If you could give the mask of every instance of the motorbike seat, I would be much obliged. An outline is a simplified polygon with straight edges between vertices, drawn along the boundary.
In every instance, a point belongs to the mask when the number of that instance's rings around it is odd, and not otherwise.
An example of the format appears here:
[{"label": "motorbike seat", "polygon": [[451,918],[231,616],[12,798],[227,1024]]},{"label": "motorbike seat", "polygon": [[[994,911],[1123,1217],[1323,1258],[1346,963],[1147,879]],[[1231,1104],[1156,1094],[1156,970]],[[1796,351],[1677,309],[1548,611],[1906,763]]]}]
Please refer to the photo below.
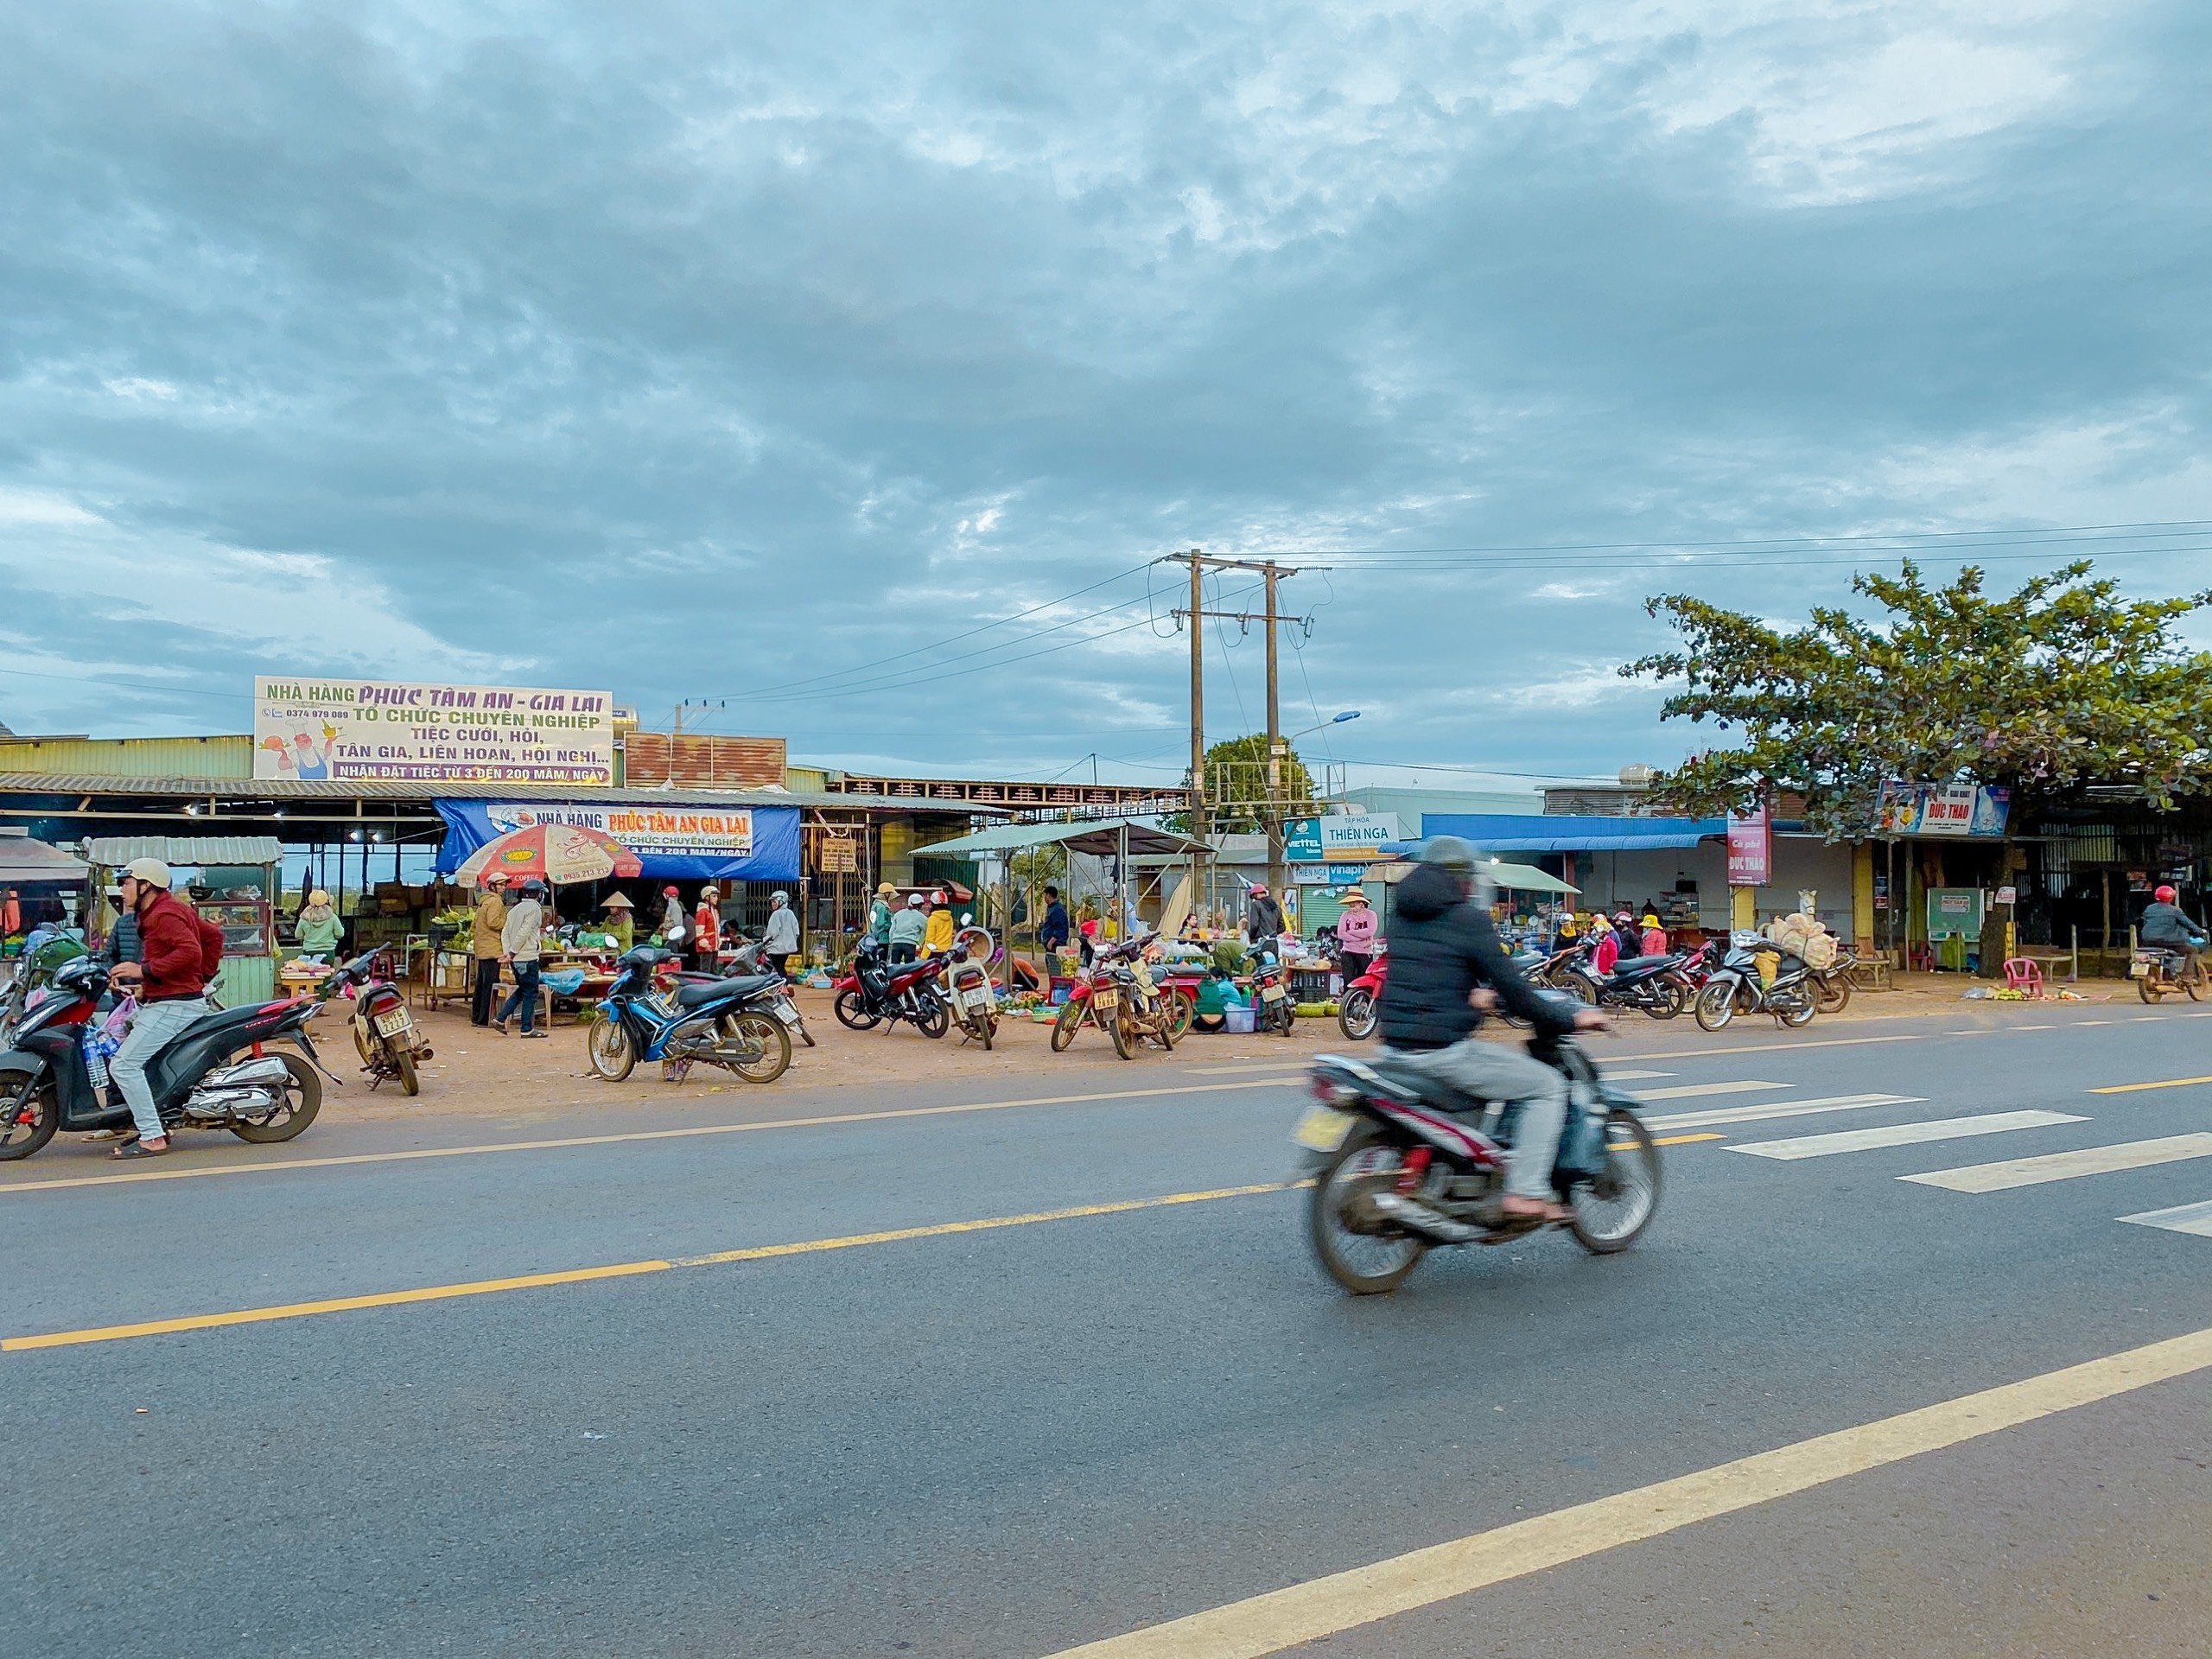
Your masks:
[{"label": "motorbike seat", "polygon": [[257,1023],[264,1014],[267,1004],[253,1003],[240,1007],[213,1011],[200,1017],[172,1038],[164,1048],[173,1047],[181,1041]]},{"label": "motorbike seat", "polygon": [[1386,1088],[1402,1097],[1452,1114],[1482,1113],[1491,1103],[1481,1097],[1469,1094],[1397,1057],[1385,1054],[1366,1063],[1374,1077]]},{"label": "motorbike seat", "polygon": [[728,978],[705,982],[686,983],[678,987],[676,995],[677,1005],[683,1008],[693,1008],[723,1001],[753,996],[771,987],[783,982],[780,975],[757,975]]}]

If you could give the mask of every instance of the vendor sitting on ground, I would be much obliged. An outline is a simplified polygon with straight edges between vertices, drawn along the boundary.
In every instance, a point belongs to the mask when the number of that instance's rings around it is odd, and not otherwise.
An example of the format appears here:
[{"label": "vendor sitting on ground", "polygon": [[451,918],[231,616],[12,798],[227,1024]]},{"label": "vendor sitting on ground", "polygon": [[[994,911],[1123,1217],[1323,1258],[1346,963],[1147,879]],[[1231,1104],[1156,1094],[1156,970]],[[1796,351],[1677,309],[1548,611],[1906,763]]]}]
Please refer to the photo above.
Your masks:
[{"label": "vendor sitting on ground", "polygon": [[332,906],[331,896],[327,891],[317,887],[308,894],[307,902],[295,919],[295,937],[302,956],[327,963],[337,950],[344,927]]},{"label": "vendor sitting on ground", "polygon": [[626,894],[617,892],[605,902],[602,929],[614,942],[617,951],[625,955],[632,948],[634,937],[633,905]]}]

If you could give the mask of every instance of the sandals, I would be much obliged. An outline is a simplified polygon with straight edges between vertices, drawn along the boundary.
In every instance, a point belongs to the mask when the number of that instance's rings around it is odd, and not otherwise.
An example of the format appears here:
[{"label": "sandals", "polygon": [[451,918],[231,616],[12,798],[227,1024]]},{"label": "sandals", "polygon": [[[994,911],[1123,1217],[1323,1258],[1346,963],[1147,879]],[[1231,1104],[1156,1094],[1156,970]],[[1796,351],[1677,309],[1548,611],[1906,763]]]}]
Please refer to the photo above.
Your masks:
[{"label": "sandals", "polygon": [[114,1147],[108,1155],[113,1160],[160,1157],[168,1155],[174,1149],[173,1143],[168,1143],[157,1149],[147,1147],[141,1139],[133,1139]]}]

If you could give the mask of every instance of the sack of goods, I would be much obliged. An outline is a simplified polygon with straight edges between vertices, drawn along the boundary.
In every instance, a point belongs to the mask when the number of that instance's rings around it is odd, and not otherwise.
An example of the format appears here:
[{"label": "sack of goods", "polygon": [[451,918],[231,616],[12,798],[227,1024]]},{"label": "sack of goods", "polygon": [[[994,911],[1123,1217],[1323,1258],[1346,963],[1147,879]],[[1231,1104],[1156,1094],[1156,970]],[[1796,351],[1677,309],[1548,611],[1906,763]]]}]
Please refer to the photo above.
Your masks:
[{"label": "sack of goods", "polygon": [[1816,918],[1801,912],[1779,918],[1762,931],[1764,936],[1784,950],[1802,959],[1813,970],[1821,971],[1834,965],[1840,948],[1835,937]]}]

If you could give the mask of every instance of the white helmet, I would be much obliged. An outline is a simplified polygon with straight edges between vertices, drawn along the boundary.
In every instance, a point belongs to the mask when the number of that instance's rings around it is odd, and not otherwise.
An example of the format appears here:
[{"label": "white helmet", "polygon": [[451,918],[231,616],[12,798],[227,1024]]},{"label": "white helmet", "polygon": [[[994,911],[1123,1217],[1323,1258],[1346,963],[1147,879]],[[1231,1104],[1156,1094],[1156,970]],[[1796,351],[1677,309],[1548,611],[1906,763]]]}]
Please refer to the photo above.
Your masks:
[{"label": "white helmet", "polygon": [[138,880],[141,884],[167,891],[172,887],[172,874],[169,866],[162,860],[149,857],[142,857],[130,861],[124,868],[121,874]]}]

